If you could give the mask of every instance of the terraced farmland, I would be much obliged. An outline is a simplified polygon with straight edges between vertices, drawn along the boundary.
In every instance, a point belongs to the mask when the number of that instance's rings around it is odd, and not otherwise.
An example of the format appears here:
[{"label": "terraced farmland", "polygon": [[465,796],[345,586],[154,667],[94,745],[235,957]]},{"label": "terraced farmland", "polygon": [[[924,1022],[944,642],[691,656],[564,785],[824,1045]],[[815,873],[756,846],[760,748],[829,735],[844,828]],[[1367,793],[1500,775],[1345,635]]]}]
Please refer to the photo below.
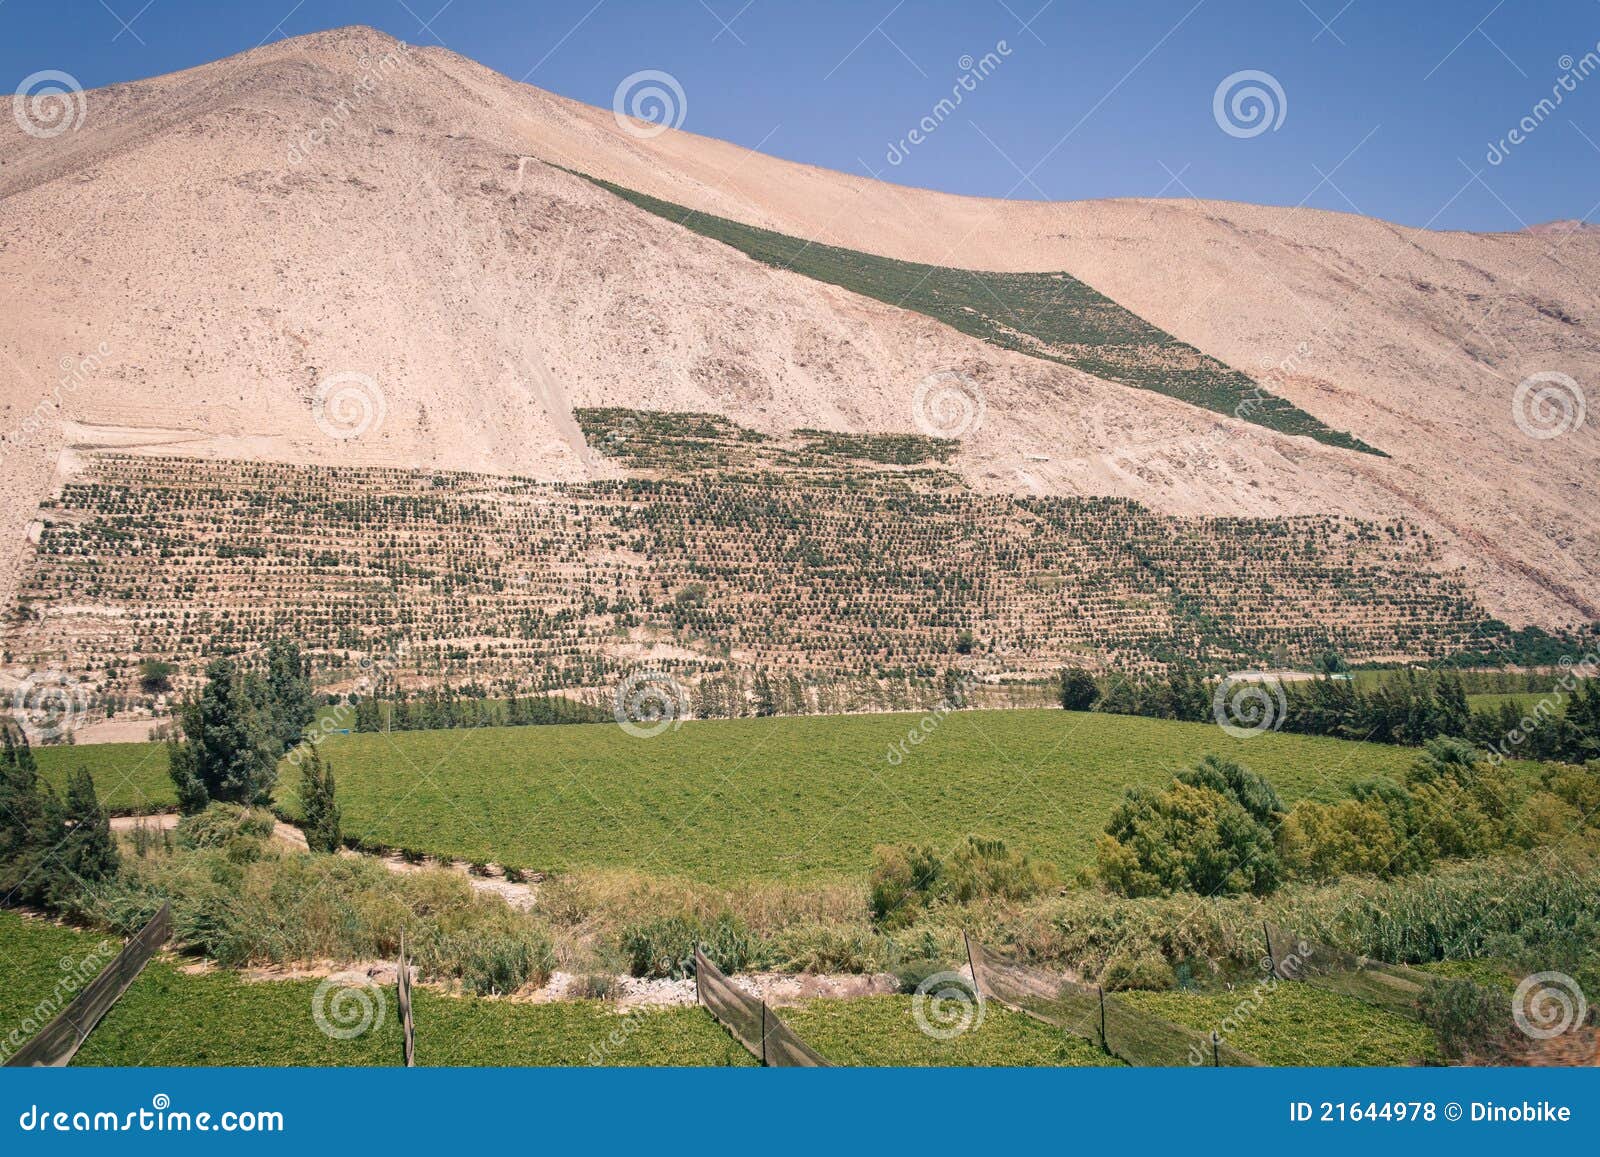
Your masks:
[{"label": "terraced farmland", "polygon": [[935,439],[797,434],[774,440],[706,415],[647,415],[611,410],[578,413],[592,444],[634,471],[627,479],[567,485],[496,476],[168,459],[154,475],[146,459],[103,454],[44,510],[34,564],[5,640],[13,659],[72,673],[90,699],[137,693],[137,664],[146,657],[174,662],[192,680],[209,654],[257,650],[279,632],[319,644],[323,681],[353,680],[364,657],[400,686],[472,683],[492,694],[587,689],[596,704],[629,668],[648,661],[702,687],[699,716],[752,714],[754,679],[767,679],[779,713],[928,708],[945,696],[944,670],[1040,678],[1064,663],[1147,671],[1180,660],[1226,669],[1319,654],[1435,656],[1487,643],[1497,629],[1451,575],[1441,573],[1434,543],[1407,525],[1332,518],[1170,518],[1121,499],[1023,499],[970,492],[938,464],[949,446]]}]

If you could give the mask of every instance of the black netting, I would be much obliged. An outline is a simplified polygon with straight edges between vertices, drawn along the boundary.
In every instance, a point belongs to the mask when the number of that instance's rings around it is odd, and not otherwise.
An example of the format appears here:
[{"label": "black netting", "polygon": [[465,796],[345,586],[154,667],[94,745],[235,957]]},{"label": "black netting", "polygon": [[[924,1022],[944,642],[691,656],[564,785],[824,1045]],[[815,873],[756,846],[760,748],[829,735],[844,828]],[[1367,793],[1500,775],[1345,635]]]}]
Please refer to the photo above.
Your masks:
[{"label": "black netting", "polygon": [[397,980],[397,999],[403,1031],[403,1058],[405,1067],[415,1067],[414,1037],[414,1026],[411,997],[412,988],[410,970],[402,937],[399,954]]},{"label": "black netting", "polygon": [[695,954],[697,998],[730,1033],[742,1045],[764,1064],[773,1067],[825,1067],[831,1064],[807,1045],[763,1002],[743,991],[725,975],[697,948]]},{"label": "black netting", "polygon": [[989,999],[1094,1042],[1128,1064],[1146,1066],[1218,1065],[1229,1066],[1258,1066],[1261,1062],[1204,1032],[1179,1025],[1136,1008],[1099,989],[1025,965],[972,941],[968,945],[976,986],[983,999]]},{"label": "black netting", "polygon": [[1357,998],[1387,1010],[1411,1017],[1418,1016],[1418,999],[1430,980],[1427,974],[1403,965],[1389,964],[1345,951],[1268,923],[1264,929],[1273,973],[1281,979],[1296,980],[1318,988]]},{"label": "black netting", "polygon": [[6,1062],[8,1067],[59,1067],[67,1065],[95,1026],[138,975],[152,956],[166,943],[172,932],[170,905],[164,905],[143,929],[128,941],[115,959],[81,991],[67,1007]]}]

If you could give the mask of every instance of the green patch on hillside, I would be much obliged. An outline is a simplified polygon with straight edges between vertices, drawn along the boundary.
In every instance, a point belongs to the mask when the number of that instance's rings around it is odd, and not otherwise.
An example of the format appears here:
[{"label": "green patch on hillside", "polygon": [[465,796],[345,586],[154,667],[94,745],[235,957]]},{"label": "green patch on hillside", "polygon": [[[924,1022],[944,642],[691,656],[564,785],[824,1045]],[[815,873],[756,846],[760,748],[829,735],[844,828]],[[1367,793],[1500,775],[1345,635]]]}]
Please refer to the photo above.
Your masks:
[{"label": "green patch on hillside", "polygon": [[583,174],[577,174],[641,208],[739,250],[758,261],[848,289],[901,308],[914,310],[995,346],[1065,364],[1109,381],[1156,392],[1288,434],[1309,436],[1330,445],[1381,455],[1379,451],[1348,433],[1331,429],[1313,416],[1265,390],[1251,378],[1156,327],[1066,272],[1001,273],[942,267],[896,260],[808,241],[692,210]]}]

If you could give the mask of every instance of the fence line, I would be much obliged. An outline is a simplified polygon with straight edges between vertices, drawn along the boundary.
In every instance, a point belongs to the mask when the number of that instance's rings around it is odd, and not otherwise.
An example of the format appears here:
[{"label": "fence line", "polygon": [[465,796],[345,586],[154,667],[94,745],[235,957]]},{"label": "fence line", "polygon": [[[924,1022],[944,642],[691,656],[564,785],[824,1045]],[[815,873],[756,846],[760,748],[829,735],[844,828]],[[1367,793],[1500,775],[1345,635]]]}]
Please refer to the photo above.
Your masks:
[{"label": "fence line", "polygon": [[1311,940],[1264,921],[1263,931],[1273,975],[1365,1001],[1378,1007],[1415,1019],[1419,1018],[1418,1000],[1430,980],[1430,975],[1404,965],[1391,964],[1340,950],[1328,944]]},{"label": "fence line", "polygon": [[414,1040],[414,1027],[411,996],[412,989],[410,970],[405,949],[404,936],[403,931],[400,938],[397,980],[397,1002],[401,1019],[403,1034],[403,1054],[405,1067],[415,1067]]},{"label": "fence line", "polygon": [[164,903],[157,913],[136,935],[129,939],[117,957],[90,982],[67,1007],[10,1058],[6,1062],[7,1067],[62,1067],[69,1063],[94,1028],[141,972],[149,960],[170,938],[172,931],[170,903]]},{"label": "fence line", "polygon": [[766,1003],[747,994],[724,974],[696,947],[694,955],[697,1000],[726,1028],[733,1037],[766,1067],[831,1067],[831,1063],[804,1043]]},{"label": "fence line", "polygon": [[1022,964],[966,938],[976,995],[1095,1043],[1107,1053],[1135,1066],[1203,1065],[1245,1067],[1261,1066],[1262,1062],[1220,1040],[1216,1033],[1204,1033],[1140,1010],[1104,992],[1101,986],[1088,986]]}]

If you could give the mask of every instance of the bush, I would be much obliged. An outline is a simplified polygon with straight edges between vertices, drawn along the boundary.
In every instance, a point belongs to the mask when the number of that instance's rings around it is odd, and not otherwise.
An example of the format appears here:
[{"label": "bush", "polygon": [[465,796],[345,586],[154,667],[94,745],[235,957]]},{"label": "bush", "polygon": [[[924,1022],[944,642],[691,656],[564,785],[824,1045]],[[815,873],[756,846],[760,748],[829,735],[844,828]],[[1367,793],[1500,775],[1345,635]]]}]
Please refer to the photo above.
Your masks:
[{"label": "bush", "polygon": [[742,921],[725,912],[707,923],[681,916],[660,918],[630,925],[621,932],[621,948],[632,976],[679,979],[692,975],[694,950],[697,944],[715,966],[727,974],[744,969],[752,958],[752,940]]},{"label": "bush", "polygon": [[1098,982],[1106,991],[1145,990],[1167,990],[1176,986],[1176,975],[1172,966],[1160,952],[1149,949],[1137,952],[1119,952],[1112,956],[1101,971]]},{"label": "bush", "polygon": [[1064,668],[1060,675],[1060,703],[1063,709],[1071,711],[1089,711],[1100,698],[1099,688],[1094,678],[1088,671],[1081,668]]},{"label": "bush", "polygon": [[874,850],[874,865],[869,878],[869,911],[873,921],[883,928],[903,927],[915,921],[919,914],[938,903],[968,904],[976,900],[988,898],[1018,901],[1034,898],[1060,881],[1054,866],[1033,861],[1027,854],[1010,851],[1003,841],[970,836],[947,860],[926,845],[880,846]]},{"label": "bush", "polygon": [[775,933],[766,956],[774,969],[793,972],[817,972],[868,973],[876,970],[882,957],[879,941],[863,928],[817,923],[809,923],[783,928]]},{"label": "bush", "polygon": [[616,996],[618,987],[615,978],[606,974],[588,974],[575,978],[567,994],[574,999],[609,1000]]},{"label": "bush", "polygon": [[942,860],[934,849],[920,845],[895,846],[881,845],[874,849],[874,863],[869,878],[869,911],[874,922],[888,928],[904,926],[914,919],[918,909],[926,907],[932,897],[940,890],[944,868]]},{"label": "bush", "polygon": [[430,975],[458,979],[464,991],[476,995],[509,995],[528,985],[543,985],[554,965],[554,952],[548,939],[530,924],[508,926],[471,927],[440,934],[418,946],[418,964]]},{"label": "bush", "polygon": [[[546,979],[555,957],[539,921],[494,897],[477,894],[468,880],[453,872],[430,869],[396,875],[372,859],[289,852],[259,836],[269,818],[223,806],[182,821],[187,847],[126,859],[120,877],[82,892],[82,918],[127,934],[140,928],[167,899],[173,906],[176,945],[231,967],[330,960],[349,962],[394,957],[402,931],[423,978],[459,981],[466,991],[501,994]],[[253,846],[251,856],[239,857],[241,843]]]},{"label": "bush", "polygon": [[1272,830],[1232,797],[1209,787],[1176,781],[1162,793],[1133,787],[1114,812],[1097,844],[1096,869],[1100,879],[1109,889],[1130,897],[1166,895],[1175,892],[1193,892],[1204,896],[1271,892],[1277,885],[1281,870]]},{"label": "bush", "polygon": [[176,839],[179,847],[191,850],[220,850],[228,853],[230,859],[241,862],[260,858],[266,842],[273,836],[277,822],[270,812],[260,809],[244,808],[234,804],[213,803],[200,812],[182,817],[177,824]]},{"label": "bush", "polygon": [[1418,1001],[1421,1017],[1436,1033],[1441,1053],[1453,1059],[1494,1056],[1503,1045],[1510,1019],[1510,1006],[1504,994],[1465,978],[1429,982]]},{"label": "bush", "polygon": [[[893,971],[899,983],[899,991],[904,994],[913,994],[932,977],[944,973],[960,973],[956,969],[938,959],[918,959],[904,962]],[[941,990],[954,988],[963,991],[975,1001],[977,996],[968,980],[963,976],[948,978],[948,983],[941,983]]]}]

